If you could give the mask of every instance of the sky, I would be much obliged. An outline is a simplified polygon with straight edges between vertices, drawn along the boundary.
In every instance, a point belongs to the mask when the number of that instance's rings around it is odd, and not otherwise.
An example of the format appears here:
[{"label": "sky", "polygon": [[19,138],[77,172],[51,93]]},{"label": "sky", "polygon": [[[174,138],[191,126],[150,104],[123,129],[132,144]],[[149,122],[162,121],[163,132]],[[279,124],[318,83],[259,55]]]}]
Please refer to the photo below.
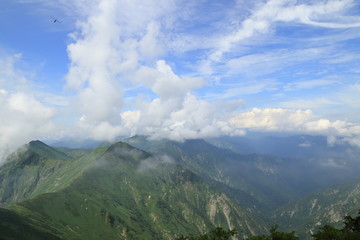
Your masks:
[{"label": "sky", "polygon": [[202,0],[196,1],[174,0],[52,0],[2,0],[0,4],[0,159],[24,144],[35,139],[45,140],[69,138],[113,141],[121,136],[148,135],[154,138],[166,138],[178,140],[223,136],[241,136],[254,132],[322,135],[328,137],[329,144],[347,143],[360,147],[360,2],[356,0]]}]

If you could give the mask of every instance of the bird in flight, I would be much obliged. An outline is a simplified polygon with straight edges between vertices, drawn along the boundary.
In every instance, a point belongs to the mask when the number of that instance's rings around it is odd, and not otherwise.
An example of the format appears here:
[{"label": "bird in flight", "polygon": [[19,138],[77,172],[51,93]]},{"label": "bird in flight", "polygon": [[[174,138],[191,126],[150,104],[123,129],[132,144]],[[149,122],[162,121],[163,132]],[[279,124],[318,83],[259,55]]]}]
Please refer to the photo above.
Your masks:
[{"label": "bird in flight", "polygon": [[53,23],[61,23],[61,21],[59,21],[59,19],[52,17],[53,21]]}]

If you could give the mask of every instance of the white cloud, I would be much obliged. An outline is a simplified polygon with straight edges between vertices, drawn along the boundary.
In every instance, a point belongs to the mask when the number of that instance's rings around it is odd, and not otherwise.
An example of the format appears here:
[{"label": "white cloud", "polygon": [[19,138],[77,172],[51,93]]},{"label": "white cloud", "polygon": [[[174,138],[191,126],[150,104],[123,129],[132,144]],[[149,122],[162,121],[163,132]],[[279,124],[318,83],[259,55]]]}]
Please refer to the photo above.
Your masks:
[{"label": "white cloud", "polygon": [[233,129],[227,121],[228,116],[232,116],[242,103],[238,103],[234,107],[232,102],[218,103],[211,103],[197,99],[194,95],[184,92],[183,96],[174,94],[174,97],[162,97],[156,98],[150,102],[141,101],[136,106],[137,111],[129,111],[122,114],[123,119],[128,129],[139,134],[149,135],[155,138],[169,138],[175,140],[182,140],[190,138],[195,138],[212,137],[222,135],[243,135],[245,131]]},{"label": "white cloud", "polygon": [[189,92],[193,89],[202,87],[205,82],[200,78],[195,78],[185,77],[181,78],[174,73],[169,65],[167,65],[162,59],[156,63],[156,69],[152,69],[148,68],[144,69],[140,69],[140,77],[138,74],[138,81],[142,82],[154,92],[158,95],[160,99],[165,100],[173,98],[174,99],[182,99]]},{"label": "white cloud", "polygon": [[255,35],[268,33],[275,24],[281,22],[293,22],[313,26],[317,26],[325,28],[355,28],[360,27],[360,17],[347,16],[343,15],[343,12],[353,6],[354,1],[350,0],[334,0],[317,2],[316,4],[300,4],[294,1],[288,0],[269,0],[264,4],[260,5],[248,18],[242,21],[239,28],[235,31],[219,39],[216,44],[218,46],[211,53],[208,58],[199,69],[205,69],[208,74],[212,73],[211,65],[217,62],[221,62],[224,54],[230,51],[238,44],[247,39],[255,36]]},{"label": "white cloud", "polygon": [[19,53],[15,53],[17,54],[3,56],[2,54],[0,57],[0,87],[15,90],[26,90],[28,87],[29,82],[26,77],[24,72],[20,71],[17,65],[21,60],[23,55]]},{"label": "white cloud", "polygon": [[[172,9],[173,3],[169,1],[149,1],[143,2],[122,0],[124,1],[109,1],[101,0],[92,3],[93,10],[88,12],[89,16],[83,22],[79,23],[80,30],[73,34],[73,43],[68,45],[68,51],[71,64],[67,78],[68,86],[78,91],[75,105],[81,121],[80,126],[90,132],[90,134],[98,139],[105,137],[107,139],[123,132],[120,110],[124,106],[122,85],[125,84],[125,79],[133,79],[144,61],[149,61],[163,54],[164,50],[161,45],[160,26],[157,20],[161,18]],[[161,80],[161,74],[166,75],[167,67],[159,61],[157,70],[143,67],[144,71],[142,82],[147,84],[146,80],[152,81],[153,74],[160,76],[154,84],[150,83],[152,90],[162,98],[169,98],[175,93],[169,91],[173,86],[177,88],[176,94],[182,94],[190,88],[193,81],[186,81],[190,86],[178,85],[176,77]],[[110,130],[116,134],[109,134]]]},{"label": "white cloud", "polygon": [[284,87],[285,90],[289,90],[306,89],[310,89],[317,87],[322,87],[337,84],[339,84],[339,81],[335,80],[325,79],[314,79],[316,80],[312,80],[298,81],[289,83],[285,86]]},{"label": "white cloud", "polygon": [[[282,108],[303,109],[311,109],[315,111],[319,114],[325,115],[332,119],[340,119],[346,121],[360,122],[360,117],[358,109],[360,98],[360,86],[357,81],[351,80],[355,83],[351,83],[343,84],[346,83],[346,79],[341,79],[343,83],[338,82],[341,80],[335,80],[334,84],[339,84],[337,88],[336,88],[331,91],[324,91],[321,97],[317,95],[313,96],[314,95],[307,96],[303,94],[301,97],[288,98],[285,100],[280,101],[277,105]],[[305,81],[305,86],[309,83]]]},{"label": "white cloud", "polygon": [[335,106],[340,104],[339,102],[323,97],[319,98],[316,98],[312,99],[306,98],[308,99],[300,98],[302,99],[289,100],[281,102],[278,105],[281,107],[287,108],[308,109],[317,109],[326,108],[326,106]]},{"label": "white cloud", "polygon": [[312,143],[308,141],[306,141],[298,145],[300,147],[307,148],[312,146]]},{"label": "white cloud", "polygon": [[235,127],[240,128],[257,130],[268,131],[299,131],[304,130],[304,123],[311,121],[314,117],[312,112],[309,110],[297,110],[275,109],[263,109],[255,108],[250,112],[242,113],[235,117],[230,119],[230,123],[232,123]]},{"label": "white cloud", "polygon": [[17,66],[18,62],[21,61],[21,54],[16,54],[11,56],[1,56],[0,59],[0,140],[0,164],[2,164],[8,154],[12,152],[22,145],[37,138],[43,138],[54,132],[55,127],[54,126],[52,120],[55,114],[55,109],[48,107],[37,98],[32,89],[31,82],[25,77],[32,74],[20,70]]},{"label": "white cloud", "polygon": [[237,75],[241,74],[253,77],[257,76],[261,76],[281,70],[289,66],[297,64],[306,61],[310,61],[325,56],[329,54],[329,48],[309,48],[303,47],[302,49],[292,50],[288,50],[284,49],[280,50],[269,50],[265,53],[261,53],[251,54],[235,58],[233,58],[226,63],[227,70],[227,74],[232,75]]},{"label": "white cloud", "polygon": [[[230,84],[226,85],[226,84],[223,85],[219,84],[217,90],[216,88],[216,93],[207,93],[206,97],[204,98],[212,100],[227,99],[236,98],[268,91],[273,91],[279,88],[280,83],[272,79],[264,79],[260,82],[246,83],[244,82],[240,84]],[[246,106],[246,102],[242,100],[237,101],[241,101],[241,105],[238,106]],[[222,92],[221,89],[225,89]]]},{"label": "white cloud", "polygon": [[[244,101],[235,98],[268,91],[280,94],[284,90],[296,91],[333,86],[340,83],[337,79],[327,78],[322,75],[318,78],[311,76],[313,80],[283,79],[265,75],[279,71],[287,76],[283,69],[312,60],[327,64],[351,63],[357,56],[346,57],[346,51],[338,51],[338,43],[359,36],[351,32],[342,38],[337,36],[337,31],[323,38],[297,36],[293,38],[278,39],[268,44],[281,45],[273,48],[266,45],[272,34],[277,38],[276,31],[277,24],[289,23],[293,26],[332,28],[358,28],[359,19],[355,16],[347,16],[346,12],[355,2],[348,0],[317,1],[311,4],[307,1],[274,0],[253,2],[245,14],[242,7],[226,11],[217,7],[223,3],[170,1],[166,0],[83,0],[79,1],[61,0],[55,1],[25,0],[30,3],[35,2],[47,7],[62,9],[62,13],[76,19],[75,24],[76,30],[68,36],[72,39],[67,48],[70,62],[65,84],[73,95],[67,99],[56,94],[34,93],[29,84],[28,78],[15,67],[15,62],[22,58],[20,54],[7,58],[0,58],[0,114],[9,118],[1,119],[0,144],[14,146],[47,134],[53,130],[53,119],[66,120],[67,126],[57,126],[58,132],[102,140],[112,140],[121,135],[143,134],[180,140],[225,135],[243,135],[247,131],[280,131],[322,134],[329,136],[329,142],[341,139],[355,145],[359,143],[359,125],[344,121],[334,121],[324,117],[315,116],[310,109],[323,109],[327,106],[350,106],[356,110],[359,96],[358,84],[354,84],[332,96],[315,96],[306,100],[296,98],[286,99],[276,105],[283,108],[256,108],[246,113],[238,113],[246,107]],[[129,95],[126,89],[145,89],[141,95],[123,98]],[[204,13],[202,7],[211,5],[211,17]],[[296,39],[296,46],[285,47],[284,42]],[[212,87],[207,83],[215,78],[219,82]],[[265,37],[257,42],[249,43],[257,36]],[[251,49],[258,44],[263,44],[258,50]],[[219,99],[236,99],[220,103]],[[284,107],[304,109],[300,110],[283,109]],[[210,89],[214,94],[203,93]],[[282,80],[288,83],[281,87]],[[192,71],[199,68],[201,73]],[[209,73],[210,78],[202,77]],[[58,109],[53,109],[48,104]]]},{"label": "white cloud", "polygon": [[349,143],[355,146],[356,146],[360,147],[360,136],[358,133],[358,135],[351,137],[345,137],[342,141],[348,142]]},{"label": "white cloud", "polygon": [[[191,19],[196,11],[187,10],[175,11],[179,4],[171,1],[110,1],[101,0],[91,2],[91,8],[87,8],[87,16],[78,25],[80,30],[73,34],[73,42],[68,47],[71,64],[68,76],[68,85],[78,91],[76,111],[79,115],[79,126],[93,137],[99,139],[111,139],[120,134],[146,134],[155,137],[164,137],[178,140],[223,135],[242,135],[247,130],[280,131],[301,131],[328,134],[342,135],[351,128],[343,122],[334,122],[314,116],[310,110],[258,109],[235,116],[244,104],[239,102],[236,107],[227,108],[231,103],[208,102],[200,99],[195,95],[194,90],[203,87],[206,83],[204,79],[176,75],[169,63],[160,59],[170,50],[174,50],[178,53],[183,43],[187,45],[182,51],[187,51],[210,48],[209,61],[200,67],[211,69],[212,62],[220,61],[224,54],[232,50],[239,42],[260,34],[268,33],[277,22],[291,22],[314,26],[319,24],[323,27],[354,27],[355,17],[346,17],[342,12],[352,5],[352,1],[323,1],[312,5],[306,4],[296,4],[292,1],[279,1],[271,0],[262,5],[258,5],[248,18],[242,20],[235,31],[220,38],[215,35],[200,43],[188,44],[195,39],[201,39],[201,36],[184,34],[173,29],[174,26],[183,27],[177,20]],[[261,54],[251,54],[230,59],[227,64],[229,75],[242,74],[263,75],[283,68],[287,65],[326,56],[332,48],[326,47],[306,47],[302,49],[289,50],[276,50]],[[225,90],[225,94],[229,99],[241,94],[252,94],[279,88],[279,81],[271,80]],[[129,104],[123,100],[124,90],[122,86],[130,86],[134,84],[147,89],[152,93],[148,98],[136,98]],[[285,89],[303,89],[331,85],[337,82],[329,80],[309,80],[304,82],[296,81],[285,86]],[[328,19],[336,13],[336,26]],[[334,102],[324,99],[319,102],[330,104]],[[166,36],[168,29],[175,30]],[[206,20],[203,15],[196,20]],[[284,107],[291,102],[283,102]],[[125,110],[129,105],[132,110]]]},{"label": "white cloud", "polygon": [[160,27],[158,23],[154,22],[150,22],[147,26],[147,32],[139,42],[139,50],[141,55],[145,58],[152,59],[157,57],[161,55],[165,52],[165,50],[159,41],[160,29]]},{"label": "white cloud", "polygon": [[27,94],[18,92],[10,94],[3,90],[2,89],[0,96],[0,115],[2,116],[0,119],[0,164],[4,161],[6,156],[22,145],[37,138],[42,138],[55,131],[56,127],[52,124],[51,120],[54,115],[54,110],[45,106],[33,97]]},{"label": "white cloud", "polygon": [[357,110],[359,109],[360,95],[360,83],[358,79],[357,81],[352,84],[349,84],[344,87],[345,88],[338,89],[338,90],[334,96],[334,98],[338,99],[344,106],[348,106],[351,109]]},{"label": "white cloud", "polygon": [[141,161],[138,167],[137,171],[142,172],[144,172],[152,170],[157,169],[159,165],[166,164],[174,164],[175,162],[175,160],[168,156],[166,155],[162,155],[164,156],[156,157],[150,157],[146,159]]},{"label": "white cloud", "polygon": [[330,137],[335,137],[336,141],[340,141],[338,137],[342,140],[352,144],[358,146],[358,137],[360,133],[360,123],[357,124],[344,121],[333,121],[315,116],[311,110],[294,110],[278,108],[267,108],[263,109],[255,108],[250,112],[242,113],[230,119],[229,121],[234,127],[254,131],[275,131],[296,133],[319,134]]},{"label": "white cloud", "polygon": [[127,133],[121,125],[114,125],[106,121],[99,122],[95,125],[89,124],[86,121],[86,116],[83,116],[79,121],[79,125],[85,133],[84,132],[82,137],[85,138],[89,138],[99,140],[105,140],[110,142],[117,138],[115,137],[121,136],[127,134]]}]

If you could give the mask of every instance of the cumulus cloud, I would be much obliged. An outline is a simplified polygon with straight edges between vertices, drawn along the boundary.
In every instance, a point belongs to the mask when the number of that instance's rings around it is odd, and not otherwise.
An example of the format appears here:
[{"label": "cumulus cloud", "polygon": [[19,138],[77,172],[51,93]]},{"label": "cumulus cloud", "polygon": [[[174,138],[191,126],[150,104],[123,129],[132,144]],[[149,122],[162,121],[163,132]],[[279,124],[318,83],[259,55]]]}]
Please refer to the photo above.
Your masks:
[{"label": "cumulus cloud", "polygon": [[172,108],[176,106],[174,101],[166,101],[164,102],[159,99],[156,99],[149,103],[145,102],[140,103],[137,111],[129,111],[124,114],[128,127],[138,134],[149,135],[154,138],[167,138],[181,141],[185,139],[208,137],[213,137],[221,135],[243,135],[245,131],[231,128],[227,120],[226,114],[234,114],[231,112],[223,112],[217,109],[226,109],[227,104],[215,103],[212,104],[205,101],[200,100],[190,94],[185,96],[183,100],[177,108]]},{"label": "cumulus cloud", "polygon": [[120,45],[118,37],[119,33],[119,26],[116,25],[114,1],[102,1],[99,5],[99,12],[94,16],[89,17],[88,22],[83,23],[82,31],[79,36],[74,36],[75,42],[68,46],[69,57],[71,61],[71,65],[67,79],[68,86],[73,88],[79,90],[78,101],[79,110],[84,113],[89,121],[100,122],[106,120],[119,110],[121,106],[121,90],[117,87],[113,81],[114,77],[118,75],[118,62],[121,62],[119,51],[117,46]]},{"label": "cumulus cloud", "polygon": [[[72,35],[74,41],[67,47],[71,64],[67,78],[67,85],[78,92],[74,106],[78,109],[74,112],[81,113],[78,117],[78,125],[82,130],[95,139],[110,140],[120,135],[145,134],[157,137],[167,137],[178,140],[216,135],[231,132],[223,112],[217,113],[215,105],[199,99],[193,94],[193,90],[204,86],[205,82],[202,78],[177,75],[166,61],[159,59],[163,53],[161,28],[169,27],[159,23],[158,19],[165,18],[171,22],[171,14],[174,4],[170,1],[166,1],[159,10],[159,2],[149,1],[144,6],[127,1],[100,1],[93,7],[97,9],[85,21],[80,23],[80,30]],[[124,90],[122,86],[132,84],[142,86],[149,90],[152,94],[151,100],[138,99],[129,105],[136,110],[121,111],[127,106],[123,99]],[[115,18],[120,14],[130,18]]]},{"label": "cumulus cloud", "polygon": [[234,101],[226,102],[216,102],[210,103],[204,100],[198,99],[192,92],[194,89],[202,87],[205,82],[200,78],[181,77],[175,74],[169,65],[164,61],[161,60],[156,63],[156,68],[143,67],[139,69],[136,76],[137,82],[141,83],[153,91],[156,97],[150,101],[143,100],[139,100],[132,106],[137,110],[126,111],[121,114],[122,120],[126,129],[132,133],[149,135],[155,138],[168,138],[176,140],[183,140],[189,138],[197,138],[215,136],[233,133],[243,134],[242,130],[239,131],[231,129],[227,121],[228,116],[233,115],[238,108],[242,107],[242,103],[234,105]]},{"label": "cumulus cloud", "polygon": [[344,121],[331,121],[327,119],[318,117],[310,110],[296,110],[277,108],[274,109],[270,108],[261,109],[255,108],[250,112],[242,113],[230,119],[229,122],[236,128],[258,131],[278,131],[283,132],[298,133],[319,134],[327,136],[330,144],[332,143],[344,141],[356,146],[360,146],[358,143],[358,137],[360,133],[360,124],[351,123]]},{"label": "cumulus cloud", "polygon": [[[162,54],[163,49],[159,43],[160,27],[156,20],[164,15],[164,8],[171,11],[172,1],[162,1],[163,5],[156,1],[139,2],[135,1],[96,1],[92,3],[93,8],[85,20],[79,23],[79,31],[72,34],[73,42],[67,46],[71,64],[67,78],[68,87],[75,89],[78,93],[74,104],[76,108],[75,112],[79,113],[79,126],[94,138],[110,140],[129,131],[124,129],[127,119],[122,120],[121,110],[124,106],[123,99],[123,85],[127,85],[126,80],[135,78],[135,74],[141,66],[141,61],[148,61]],[[176,82],[172,77],[169,81],[159,80],[152,87],[153,91],[165,98],[169,87],[177,87]],[[152,80],[153,75],[161,74],[162,70],[167,71],[165,66],[163,70],[160,62],[157,70],[149,69],[146,73],[150,75],[141,80],[146,85],[146,79]],[[188,90],[185,88],[179,92]]]},{"label": "cumulus cloud", "polygon": [[21,54],[17,54],[13,55],[0,57],[0,139],[0,165],[5,160],[6,156],[22,145],[37,138],[43,138],[55,130],[52,119],[55,114],[55,109],[47,106],[37,99],[36,95],[33,94],[30,82],[27,78],[25,73],[18,69],[17,64],[21,59]]},{"label": "cumulus cloud", "polygon": [[2,117],[0,119],[0,164],[7,155],[15,150],[22,145],[36,138],[41,138],[56,130],[51,121],[54,114],[54,110],[45,106],[33,97],[27,94],[19,92],[13,93],[9,93],[5,90],[1,89],[0,92],[0,113]]},{"label": "cumulus cloud", "polygon": [[[233,101],[223,102],[216,101],[210,102],[196,96],[195,90],[203,87],[207,84],[206,80],[200,77],[181,76],[175,73],[171,64],[161,59],[172,44],[169,37],[165,35],[166,30],[172,29],[179,18],[183,19],[192,12],[181,11],[182,15],[176,14],[178,5],[173,1],[130,1],[100,0],[91,1],[87,9],[78,8],[87,14],[78,25],[78,30],[71,35],[73,40],[68,46],[69,58],[71,62],[66,84],[77,91],[76,105],[78,116],[78,126],[92,138],[111,140],[120,135],[130,135],[141,134],[178,140],[225,135],[243,135],[247,131],[279,131],[316,133],[353,138],[356,125],[340,121],[332,121],[315,116],[311,110],[267,109],[254,109],[250,112],[237,114],[245,107],[242,101],[234,106]],[[276,22],[291,22],[328,28],[347,27],[357,27],[358,18],[338,14],[335,26],[329,17],[352,6],[352,1],[322,1],[315,4],[301,4],[286,0],[277,1],[271,0],[257,7],[247,18],[242,20],[235,31],[214,41],[210,39],[206,46],[213,46],[207,60],[218,61],[240,41],[269,31]],[[270,52],[265,59],[263,54],[234,58],[227,63],[234,74],[236,70],[258,72],[251,68],[256,63],[263,69],[270,68],[283,68],[283,62],[298,62],[326,51],[326,49],[310,48],[289,52]],[[237,96],[276,88],[279,82],[275,81],[265,84],[260,83],[256,88],[252,86],[229,89],[225,93],[232,98]],[[337,83],[329,80],[310,80],[303,82],[296,82],[286,85],[286,89],[311,88],[315,86],[324,86]],[[133,96],[129,103],[123,98],[127,91],[123,86],[145,88],[149,96]],[[172,34],[176,43],[181,45],[177,36]]]},{"label": "cumulus cloud", "polygon": [[[75,30],[70,34],[67,48],[69,67],[66,77],[66,89],[71,97],[64,101],[64,97],[44,94],[42,99],[32,91],[27,77],[14,66],[21,57],[20,53],[0,60],[0,114],[7,117],[0,117],[0,154],[4,155],[7,151],[35,138],[45,136],[54,131],[54,125],[66,119],[66,126],[55,125],[57,132],[88,138],[111,141],[117,137],[139,134],[149,135],[155,138],[168,138],[179,141],[190,138],[216,137],[222,135],[243,135],[248,131],[271,131],[302,132],[329,135],[329,143],[344,141],[360,147],[358,124],[341,121],[333,121],[316,115],[309,109],[314,109],[314,101],[287,100],[277,105],[284,108],[255,108],[251,111],[243,112],[247,104],[241,97],[280,89],[294,92],[299,90],[336,85],[339,81],[326,78],[301,79],[281,86],[281,80],[272,77],[256,82],[242,80],[241,76],[257,77],[272,73],[289,65],[301,63],[325,54],[330,48],[307,45],[299,49],[295,48],[290,51],[274,49],[261,53],[254,51],[250,54],[236,52],[243,41],[272,31],[276,23],[289,23],[326,28],[348,28],[359,27],[359,18],[345,15],[347,9],[353,5],[355,1],[345,0],[318,1],[312,4],[307,1],[271,0],[251,5],[252,11],[234,19],[235,11],[230,17],[214,8],[213,16],[227,17],[226,23],[210,20],[204,14],[197,16],[193,6],[202,7],[204,3],[187,3],[169,0],[85,0],[77,1],[61,0],[53,2],[41,0],[25,0],[61,9],[76,19]],[[204,93],[209,87],[212,77],[227,78],[237,76],[220,92],[216,88],[213,95]],[[344,103],[356,105],[353,96],[359,97],[357,84],[341,96]],[[316,102],[319,106],[338,104],[337,100],[319,97]],[[221,61],[226,58],[219,73],[212,75],[212,65]],[[193,18],[199,26],[191,25]],[[144,90],[135,96],[138,89]],[[211,27],[201,28],[209,23]],[[298,108],[303,110],[292,110],[288,108]],[[202,70],[194,73],[193,69]]]},{"label": "cumulus cloud", "polygon": [[235,126],[239,128],[270,131],[277,131],[282,130],[286,131],[299,130],[303,130],[304,123],[313,120],[314,117],[311,110],[297,110],[277,109],[263,109],[255,108],[250,112],[242,113],[229,120]]}]

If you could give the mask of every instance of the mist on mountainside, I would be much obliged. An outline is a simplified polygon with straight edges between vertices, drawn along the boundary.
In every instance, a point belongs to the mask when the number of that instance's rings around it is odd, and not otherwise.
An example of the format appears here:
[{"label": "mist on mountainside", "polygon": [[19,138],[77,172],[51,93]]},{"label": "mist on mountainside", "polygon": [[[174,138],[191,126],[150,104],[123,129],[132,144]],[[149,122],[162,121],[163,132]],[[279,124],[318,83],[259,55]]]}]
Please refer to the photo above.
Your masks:
[{"label": "mist on mountainside", "polygon": [[[261,233],[273,223],[281,223],[287,230],[291,230],[296,222],[306,225],[310,223],[309,228],[297,229],[302,236],[310,235],[304,229],[316,229],[317,225],[312,216],[322,222],[338,222],[337,216],[342,216],[348,210],[353,212],[358,204],[356,197],[358,193],[358,175],[356,157],[343,160],[339,166],[325,158],[327,149],[331,152],[333,146],[327,145],[325,139],[305,135],[285,137],[267,137],[263,139],[241,138],[194,139],[180,142],[163,139],[154,139],[144,136],[137,136],[112,144],[102,144],[92,149],[53,147],[38,141],[32,141],[14,154],[12,159],[0,168],[0,200],[2,205],[17,215],[15,222],[24,218],[21,206],[25,205],[32,212],[28,217],[42,222],[42,211],[51,216],[50,228],[59,230],[51,230],[57,236],[55,231],[67,232],[66,228],[57,227],[57,216],[64,220],[76,223],[78,218],[86,217],[90,208],[91,214],[100,216],[94,222],[82,223],[81,230],[76,230],[76,225],[72,225],[71,229],[85,236],[84,227],[88,224],[95,224],[96,221],[105,222],[106,233],[111,236],[120,232],[111,230],[116,224],[127,229],[132,226],[131,236],[138,236],[141,225],[146,224],[147,236],[155,236],[153,231],[160,231],[165,228],[173,232],[174,217],[173,212],[179,209],[188,209],[176,215],[184,217],[175,221],[183,225],[182,233],[199,232],[204,221],[208,230],[216,222],[228,227],[234,226],[234,218],[240,229],[246,228],[249,234]],[[354,155],[358,149],[345,145],[336,149],[335,161],[339,161],[340,156]],[[255,149],[268,144],[274,147],[256,153]],[[190,229],[185,225],[192,219],[197,223],[196,227]],[[283,154],[288,152],[294,151],[294,159]],[[160,221],[168,220],[168,225],[159,227]],[[68,205],[73,207],[69,210],[56,210]],[[305,147],[310,149],[305,154],[299,151]],[[133,220],[125,220],[133,214],[137,215]],[[51,204],[56,199],[56,208]],[[13,204],[17,208],[8,208]],[[65,211],[63,215],[56,211]],[[152,217],[150,221],[145,213]]]}]

